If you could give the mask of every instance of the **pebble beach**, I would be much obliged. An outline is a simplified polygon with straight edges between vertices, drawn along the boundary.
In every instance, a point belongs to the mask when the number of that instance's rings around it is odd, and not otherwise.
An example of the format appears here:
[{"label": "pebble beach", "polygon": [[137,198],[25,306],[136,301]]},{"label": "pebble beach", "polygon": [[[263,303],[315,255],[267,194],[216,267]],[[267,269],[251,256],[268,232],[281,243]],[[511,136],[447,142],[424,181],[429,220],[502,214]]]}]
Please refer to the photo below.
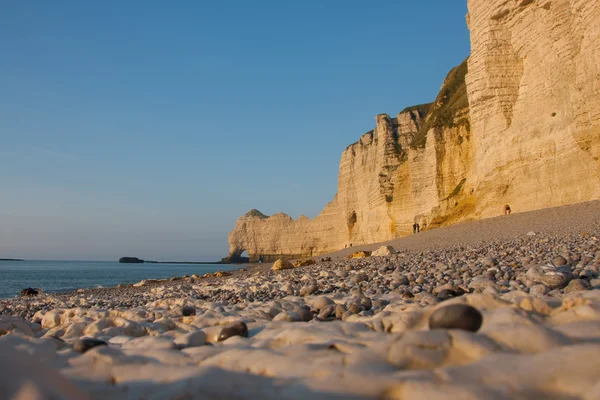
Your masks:
[{"label": "pebble beach", "polygon": [[236,272],[148,281],[116,288],[90,289],[0,301],[0,341],[1,361],[0,391],[6,399],[331,399],[415,399],[444,398],[471,399],[600,399],[600,201],[477,221],[428,231],[389,242],[353,248],[315,258],[316,264],[295,267],[288,262],[250,266]]}]

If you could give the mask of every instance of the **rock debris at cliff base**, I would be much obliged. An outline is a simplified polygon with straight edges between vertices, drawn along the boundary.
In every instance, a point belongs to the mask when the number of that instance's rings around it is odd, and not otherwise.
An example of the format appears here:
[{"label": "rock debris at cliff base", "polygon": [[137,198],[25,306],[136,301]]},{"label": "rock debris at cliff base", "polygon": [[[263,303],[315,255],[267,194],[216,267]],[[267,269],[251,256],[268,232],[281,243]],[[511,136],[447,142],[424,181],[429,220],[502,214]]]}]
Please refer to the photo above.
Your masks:
[{"label": "rock debris at cliff base", "polygon": [[[597,399],[600,394],[600,227],[596,203],[567,208],[573,214],[564,219],[560,210],[545,210],[536,215],[545,217],[535,229],[528,230],[527,215],[511,214],[507,219],[522,231],[512,237],[487,238],[483,232],[493,225],[489,220],[465,225],[473,234],[454,244],[443,243],[427,251],[414,243],[404,248],[397,242],[394,249],[400,253],[381,257],[345,259],[271,272],[268,265],[220,278],[187,278],[176,281],[148,282],[146,286],[85,290],[61,295],[3,300],[0,306],[1,391],[3,398],[209,399],[208,398],[304,399],[305,398],[418,399],[451,396],[456,398],[512,399],[512,398]],[[450,235],[446,243],[453,243],[460,226],[441,231]],[[425,234],[412,240],[428,241]]]}]

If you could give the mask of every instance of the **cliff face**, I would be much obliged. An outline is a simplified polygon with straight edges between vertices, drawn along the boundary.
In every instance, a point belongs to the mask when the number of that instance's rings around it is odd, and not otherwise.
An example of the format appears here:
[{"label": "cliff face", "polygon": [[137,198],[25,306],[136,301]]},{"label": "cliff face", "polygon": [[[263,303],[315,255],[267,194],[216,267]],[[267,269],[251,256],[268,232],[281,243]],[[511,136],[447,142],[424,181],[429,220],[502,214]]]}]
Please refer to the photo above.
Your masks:
[{"label": "cliff face", "polygon": [[472,164],[471,138],[466,97],[465,76],[466,62],[449,74],[435,103],[408,108],[392,118],[384,114],[376,116],[376,129],[367,133],[343,152],[340,163],[337,195],[315,219],[303,217],[295,220],[282,213],[267,217],[255,209],[239,219],[229,237],[231,259],[236,260],[244,250],[248,251],[251,261],[263,260],[267,261],[282,257],[304,257],[332,251],[354,244],[382,241],[412,233],[412,224],[416,221],[424,227],[464,214],[467,201],[464,192],[465,183]]},{"label": "cliff face", "polygon": [[293,220],[283,213],[268,217],[254,210],[239,219],[229,237],[230,255],[234,259],[247,249],[251,260],[309,256],[336,250],[348,245],[388,240],[411,233],[414,221],[426,228],[472,219],[500,215],[506,203],[516,212],[561,205],[600,198],[600,0],[470,0],[467,20],[471,31],[472,53],[468,61],[450,72],[434,104],[410,107],[393,118],[383,114],[376,117],[376,128],[343,151],[340,163],[337,195],[316,218]]},{"label": "cliff face", "polygon": [[470,0],[468,21],[471,33],[472,51],[467,79],[477,180],[477,217],[497,216],[499,204],[508,203],[515,210],[524,211],[567,204],[600,198],[600,30],[600,0],[546,0],[494,1]]}]

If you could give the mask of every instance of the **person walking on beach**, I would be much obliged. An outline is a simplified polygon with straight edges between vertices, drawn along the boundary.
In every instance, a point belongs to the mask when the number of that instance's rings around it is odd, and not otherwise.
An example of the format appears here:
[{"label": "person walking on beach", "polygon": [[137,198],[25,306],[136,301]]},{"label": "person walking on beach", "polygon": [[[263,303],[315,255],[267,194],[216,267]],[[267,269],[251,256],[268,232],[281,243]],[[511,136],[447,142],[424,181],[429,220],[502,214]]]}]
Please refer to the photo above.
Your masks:
[{"label": "person walking on beach", "polygon": [[507,203],[504,208],[505,210],[505,215],[510,215],[511,213],[511,209],[509,205]]},{"label": "person walking on beach", "polygon": [[420,226],[417,222],[416,226],[416,230],[418,234],[420,231]]},{"label": "person walking on beach", "polygon": [[417,225],[416,221],[413,225],[413,233],[414,235],[417,231]]}]

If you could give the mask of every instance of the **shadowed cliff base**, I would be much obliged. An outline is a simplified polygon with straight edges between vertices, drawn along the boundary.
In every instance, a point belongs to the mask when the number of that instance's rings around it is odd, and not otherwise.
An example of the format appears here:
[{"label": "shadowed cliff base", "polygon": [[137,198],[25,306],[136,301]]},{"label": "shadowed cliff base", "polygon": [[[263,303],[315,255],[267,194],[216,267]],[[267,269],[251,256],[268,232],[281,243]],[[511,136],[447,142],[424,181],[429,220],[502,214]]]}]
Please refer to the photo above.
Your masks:
[{"label": "shadowed cliff base", "polygon": [[462,222],[452,225],[424,231],[416,234],[384,242],[354,246],[350,249],[344,249],[319,256],[319,258],[327,256],[333,259],[342,259],[357,251],[374,251],[384,245],[390,245],[398,251],[431,251],[453,246],[476,246],[483,242],[496,241],[503,241],[533,233],[558,234],[565,235],[592,232],[600,225],[600,200],[519,213],[514,210],[512,214],[479,220]]}]

